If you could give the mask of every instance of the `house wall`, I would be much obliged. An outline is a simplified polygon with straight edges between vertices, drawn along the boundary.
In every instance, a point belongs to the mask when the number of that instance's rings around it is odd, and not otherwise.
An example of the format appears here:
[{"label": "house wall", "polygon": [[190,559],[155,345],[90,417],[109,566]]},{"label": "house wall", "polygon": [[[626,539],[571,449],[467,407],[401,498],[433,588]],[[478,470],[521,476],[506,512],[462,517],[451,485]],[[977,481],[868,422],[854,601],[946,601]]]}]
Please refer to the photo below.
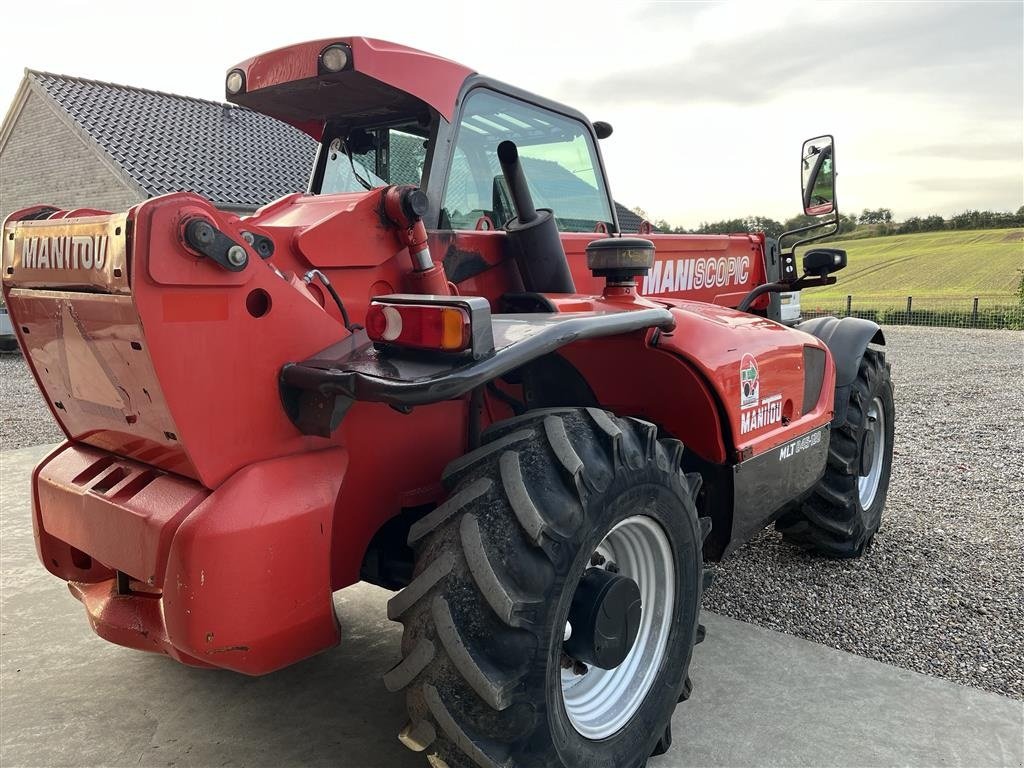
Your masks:
[{"label": "house wall", "polygon": [[90,207],[113,211],[125,210],[145,197],[130,186],[99,159],[99,149],[87,145],[84,140],[59,118],[43,96],[30,91],[22,109],[16,117],[8,138],[0,152],[0,222],[12,211],[38,203],[50,204],[63,209]]}]

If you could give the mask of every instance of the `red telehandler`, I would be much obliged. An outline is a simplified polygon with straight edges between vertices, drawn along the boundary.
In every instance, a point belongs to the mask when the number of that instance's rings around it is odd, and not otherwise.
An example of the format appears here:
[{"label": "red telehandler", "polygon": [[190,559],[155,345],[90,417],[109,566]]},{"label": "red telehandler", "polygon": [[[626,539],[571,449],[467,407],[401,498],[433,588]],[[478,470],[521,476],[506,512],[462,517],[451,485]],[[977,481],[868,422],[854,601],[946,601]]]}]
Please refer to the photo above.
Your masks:
[{"label": "red telehandler", "polygon": [[847,256],[837,249],[808,249],[797,270],[795,246],[836,230],[833,138],[808,140],[800,157],[804,209],[821,223],[787,234],[788,249],[763,236],[621,235],[598,144],[612,127],[428,53],[356,36],[309,42],[255,56],[227,72],[227,99],[295,125],[321,142],[308,187],[240,218],[187,191],[149,199],[122,213],[37,206],[11,214],[3,226],[3,292],[26,360],[67,439],[33,471],[33,521],[40,560],[84,605],[94,632],[113,643],[167,655],[184,663],[262,675],[334,646],[340,639],[331,593],[362,580],[394,590],[387,616],[403,624],[402,659],[383,677],[387,688],[407,695],[409,719],[399,738],[437,765],[635,767],[669,747],[672,710],[690,694],[688,672],[709,560],[717,560],[770,523],[795,544],[832,557],[857,557],[872,540],[885,502],[893,448],[894,397],[880,328],[866,320],[826,318],[782,325],[778,294],[833,283]]}]

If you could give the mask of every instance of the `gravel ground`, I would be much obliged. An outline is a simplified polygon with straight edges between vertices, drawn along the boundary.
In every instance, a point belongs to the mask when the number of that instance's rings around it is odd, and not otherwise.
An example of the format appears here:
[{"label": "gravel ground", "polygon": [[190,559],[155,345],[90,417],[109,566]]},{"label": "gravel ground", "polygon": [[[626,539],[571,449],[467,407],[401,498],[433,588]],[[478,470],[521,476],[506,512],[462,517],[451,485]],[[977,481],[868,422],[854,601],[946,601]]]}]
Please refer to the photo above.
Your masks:
[{"label": "gravel ground", "polygon": [[1024,481],[1024,400],[1021,383],[1024,366],[1024,334],[1017,332],[894,327],[885,329],[896,394],[896,438],[893,474],[881,530],[863,559],[852,561],[832,561],[811,557],[783,543],[780,536],[769,528],[717,567],[717,579],[704,598],[707,609],[877,660],[1017,698],[1024,698]]},{"label": "gravel ground", "polygon": [[[816,559],[784,544],[774,530],[767,530],[715,568],[719,577],[705,596],[705,608],[890,664],[1024,699],[1024,475],[1024,398],[1020,384],[1024,367],[1024,333],[895,327],[886,330],[896,389],[897,424],[893,475],[883,526],[866,556],[854,562]],[[19,356],[1,356],[0,361],[0,446],[7,449],[55,441],[61,436]]]},{"label": "gravel ground", "polygon": [[7,450],[45,443],[56,442],[63,439],[63,433],[55,423],[45,402],[39,395],[33,379],[21,355],[16,353],[2,353],[0,357],[0,422],[0,449]]}]

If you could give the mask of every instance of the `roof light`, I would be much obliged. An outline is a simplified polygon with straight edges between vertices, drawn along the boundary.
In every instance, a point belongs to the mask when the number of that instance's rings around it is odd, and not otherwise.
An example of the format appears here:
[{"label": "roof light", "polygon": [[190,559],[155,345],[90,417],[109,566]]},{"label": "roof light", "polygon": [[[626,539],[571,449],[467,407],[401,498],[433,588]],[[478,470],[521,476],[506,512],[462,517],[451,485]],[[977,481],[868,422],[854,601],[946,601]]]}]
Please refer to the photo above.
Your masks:
[{"label": "roof light", "polygon": [[332,73],[338,72],[345,69],[349,62],[349,51],[347,47],[340,44],[334,44],[324,49],[320,55],[320,62],[323,70]]},{"label": "roof light", "polygon": [[462,307],[432,304],[386,304],[375,301],[371,303],[366,316],[366,329],[368,337],[374,342],[421,349],[428,349],[446,352],[463,352],[471,347],[471,325],[469,312]]},{"label": "roof light", "polygon": [[245,82],[245,77],[243,72],[237,68],[228,73],[225,84],[227,93],[234,96],[243,90]]}]

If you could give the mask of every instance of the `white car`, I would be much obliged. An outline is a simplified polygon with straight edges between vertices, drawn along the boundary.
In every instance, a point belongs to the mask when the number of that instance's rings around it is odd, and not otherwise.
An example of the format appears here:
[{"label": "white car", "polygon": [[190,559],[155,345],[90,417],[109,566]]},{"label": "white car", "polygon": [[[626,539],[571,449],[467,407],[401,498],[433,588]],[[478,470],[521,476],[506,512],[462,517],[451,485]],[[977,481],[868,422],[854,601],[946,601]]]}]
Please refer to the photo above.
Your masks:
[{"label": "white car", "polygon": [[8,351],[16,348],[17,344],[10,318],[6,307],[0,306],[0,350]]},{"label": "white car", "polygon": [[780,293],[781,312],[780,319],[783,324],[791,324],[796,322],[801,319],[800,291],[793,292],[784,292]]}]

